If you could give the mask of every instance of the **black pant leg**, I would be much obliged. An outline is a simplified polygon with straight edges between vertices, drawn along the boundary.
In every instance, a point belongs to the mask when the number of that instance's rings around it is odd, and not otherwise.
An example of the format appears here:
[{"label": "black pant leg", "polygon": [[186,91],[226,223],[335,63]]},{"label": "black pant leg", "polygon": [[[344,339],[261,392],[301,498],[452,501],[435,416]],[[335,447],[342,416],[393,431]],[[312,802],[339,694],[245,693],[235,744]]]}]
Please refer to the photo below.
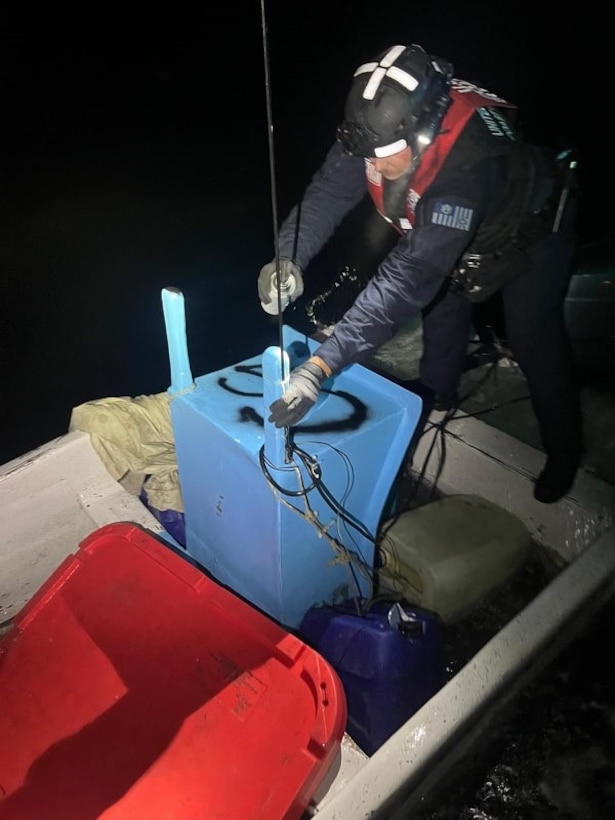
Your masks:
[{"label": "black pant leg", "polygon": [[531,265],[528,271],[502,289],[508,337],[514,354],[527,380],[533,407],[538,423],[543,445],[548,456],[573,456],[582,450],[582,417],[573,354],[565,326],[563,306],[569,283],[574,242],[573,234],[564,232],[560,234],[551,234],[529,250]]},{"label": "black pant leg", "polygon": [[423,313],[422,332],[423,352],[420,364],[420,381],[438,397],[446,401],[455,397],[464,367],[472,323],[472,305],[462,293],[450,287],[448,281],[435,299]]}]

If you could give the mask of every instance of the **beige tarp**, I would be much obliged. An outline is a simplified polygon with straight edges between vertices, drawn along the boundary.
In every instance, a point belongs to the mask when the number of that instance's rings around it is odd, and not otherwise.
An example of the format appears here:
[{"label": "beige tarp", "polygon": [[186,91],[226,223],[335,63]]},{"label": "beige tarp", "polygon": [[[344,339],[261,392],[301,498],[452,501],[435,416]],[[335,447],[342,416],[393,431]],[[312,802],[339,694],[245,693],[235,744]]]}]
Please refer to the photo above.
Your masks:
[{"label": "beige tarp", "polygon": [[112,477],[132,492],[138,493],[143,485],[149,504],[160,511],[171,510],[184,511],[179,485],[174,439],[170,415],[170,399],[166,393],[133,397],[113,397],[87,402],[72,409],[69,430],[88,431],[94,448]]}]

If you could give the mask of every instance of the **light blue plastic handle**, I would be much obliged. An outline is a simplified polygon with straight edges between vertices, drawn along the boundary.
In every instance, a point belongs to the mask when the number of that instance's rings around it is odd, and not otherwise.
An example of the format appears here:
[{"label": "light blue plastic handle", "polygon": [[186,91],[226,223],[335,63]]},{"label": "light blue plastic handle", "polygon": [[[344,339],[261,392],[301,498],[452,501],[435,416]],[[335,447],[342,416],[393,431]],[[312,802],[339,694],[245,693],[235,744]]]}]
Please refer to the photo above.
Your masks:
[{"label": "light blue plastic handle", "polygon": [[264,414],[265,424],[265,453],[270,463],[281,468],[285,462],[286,431],[282,428],[276,428],[274,424],[268,421],[269,407],[272,402],[280,398],[284,391],[288,386],[288,375],[282,380],[282,364],[284,373],[289,374],[289,355],[278,347],[271,346],[265,349],[262,357]]},{"label": "light blue plastic handle", "polygon": [[162,289],[162,301],[170,362],[171,384],[167,391],[169,395],[174,395],[195,387],[190,367],[187,344],[184,295],[179,289],[172,287]]}]

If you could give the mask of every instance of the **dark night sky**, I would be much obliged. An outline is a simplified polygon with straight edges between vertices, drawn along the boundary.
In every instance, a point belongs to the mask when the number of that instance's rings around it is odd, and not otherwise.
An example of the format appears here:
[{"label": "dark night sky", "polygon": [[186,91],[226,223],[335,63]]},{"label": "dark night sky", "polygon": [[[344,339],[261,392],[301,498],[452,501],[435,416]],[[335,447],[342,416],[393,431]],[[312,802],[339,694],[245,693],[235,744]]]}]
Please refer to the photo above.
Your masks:
[{"label": "dark night sky", "polygon": [[[182,13],[181,6],[141,14],[76,12],[30,12],[27,8],[4,12],[3,36],[4,88],[14,93],[17,109],[9,121],[20,138],[20,127],[60,130],[75,116],[74,130],[105,111],[130,121],[158,110],[162,119],[174,114],[191,118],[191,126],[201,129],[205,150],[223,150],[225,140],[245,147],[261,163],[264,144],[264,85],[261,20],[259,0],[239,0]],[[457,76],[476,82],[519,104],[529,137],[567,147],[579,139],[578,109],[571,102],[578,83],[578,61],[568,56],[575,53],[575,24],[569,15],[548,13],[551,3],[522,4],[505,0],[496,3],[419,0],[412,2],[346,0],[298,5],[280,0],[268,0],[266,11],[277,148],[281,175],[292,165],[303,180],[331,140],[354,67],[394,42],[414,42],[453,61]],[[311,139],[300,141],[306,131]]]},{"label": "dark night sky", "polygon": [[[1,223],[2,321],[0,340],[5,361],[1,461],[65,431],[72,406],[100,396],[153,393],[167,388],[168,370],[159,299],[160,288],[172,283],[186,292],[192,362],[195,373],[208,372],[255,353],[273,332],[256,302],[255,281],[260,266],[272,256],[273,234],[260,3],[256,0],[237,0],[227,4],[202,4],[185,11],[178,4],[139,12],[88,6],[67,12],[50,5],[45,11],[26,4],[3,8],[0,19],[0,64],[2,73],[5,150],[2,157]],[[580,137],[579,113],[571,103],[579,63],[562,57],[573,50],[574,26],[568,17],[545,14],[547,6],[502,0],[494,4],[333,0],[303,4],[269,0],[267,13],[278,213],[283,218],[331,143],[354,67],[396,42],[415,42],[455,63],[456,73],[518,103],[527,135],[558,148],[575,145]],[[593,188],[595,150],[582,168],[587,192]]]}]

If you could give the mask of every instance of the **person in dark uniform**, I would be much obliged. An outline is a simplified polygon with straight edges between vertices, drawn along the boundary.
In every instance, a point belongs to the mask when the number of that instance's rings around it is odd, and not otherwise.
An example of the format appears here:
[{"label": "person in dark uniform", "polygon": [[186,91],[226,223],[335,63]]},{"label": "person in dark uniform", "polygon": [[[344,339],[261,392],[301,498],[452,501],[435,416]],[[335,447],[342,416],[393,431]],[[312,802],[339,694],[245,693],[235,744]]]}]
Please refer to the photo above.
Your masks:
[{"label": "person in dark uniform", "polygon": [[557,502],[572,486],[582,452],[582,421],[571,352],[562,315],[575,241],[573,196],[562,197],[554,156],[522,139],[515,124],[516,106],[474,85],[454,78],[451,65],[416,46],[396,45],[355,71],[337,138],[300,200],[280,227],[276,258],[263,267],[258,278],[258,295],[265,310],[274,313],[304,292],[302,272],[368,190],[376,209],[399,232],[399,238],[374,275],[311,358],[291,372],[288,390],[270,406],[270,420],[278,427],[296,426],[316,401],[323,381],[389,340],[404,322],[421,312],[423,340],[418,389],[428,407],[445,410],[454,407],[471,331],[473,305],[501,289],[509,344],[527,380],[547,459],[533,490],[541,503]]}]

